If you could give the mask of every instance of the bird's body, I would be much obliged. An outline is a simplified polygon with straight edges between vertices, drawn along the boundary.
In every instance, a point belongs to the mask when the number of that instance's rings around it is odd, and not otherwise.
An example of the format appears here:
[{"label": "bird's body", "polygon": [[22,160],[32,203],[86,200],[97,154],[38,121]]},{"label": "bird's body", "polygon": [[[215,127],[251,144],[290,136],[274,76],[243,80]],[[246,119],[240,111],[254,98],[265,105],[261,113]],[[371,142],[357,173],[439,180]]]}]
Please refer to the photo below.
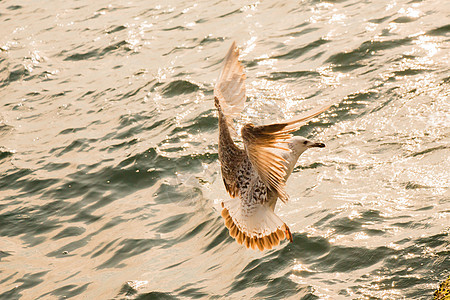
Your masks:
[{"label": "bird's body", "polygon": [[219,160],[221,164],[222,176],[226,189],[232,198],[222,202],[222,216],[231,236],[240,244],[245,244],[247,248],[270,249],[284,239],[292,240],[292,235],[288,227],[274,212],[278,197],[285,202],[289,199],[284,189],[285,183],[291,173],[300,155],[307,149],[313,147],[324,147],[323,143],[316,143],[301,137],[293,137],[290,132],[295,131],[306,121],[328,109],[329,105],[321,107],[302,116],[287,122],[261,126],[247,124],[240,130],[246,149],[241,149],[234,143],[231,133],[233,129],[231,119],[239,115],[243,108],[245,100],[245,76],[242,66],[238,60],[239,51],[233,43],[225,59],[225,64],[214,91],[215,103],[219,116]]}]

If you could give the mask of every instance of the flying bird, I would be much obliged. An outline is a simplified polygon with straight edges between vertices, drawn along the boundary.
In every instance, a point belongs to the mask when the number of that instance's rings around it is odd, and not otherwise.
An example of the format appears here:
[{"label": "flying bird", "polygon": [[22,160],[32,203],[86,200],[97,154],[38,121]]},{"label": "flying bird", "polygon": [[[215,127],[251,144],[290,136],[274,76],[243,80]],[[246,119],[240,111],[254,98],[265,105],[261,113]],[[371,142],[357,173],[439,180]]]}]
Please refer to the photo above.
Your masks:
[{"label": "flying bird", "polygon": [[239,51],[234,41],[224,60],[224,65],[214,89],[215,106],[218,112],[219,136],[219,158],[224,185],[231,198],[221,202],[223,210],[221,214],[231,237],[248,248],[263,250],[277,246],[282,240],[287,239],[292,242],[293,238],[289,227],[275,214],[274,209],[278,199],[284,202],[288,202],[288,196],[285,190],[286,181],[291,173],[299,157],[305,150],[315,147],[326,147],[323,143],[315,142],[302,137],[294,136],[291,133],[297,130],[307,121],[328,109],[332,105],[326,105],[309,111],[293,119],[284,122],[258,126],[250,123],[244,125],[241,130],[244,149],[237,146],[233,140],[236,135],[232,120],[240,116],[246,100],[245,77],[243,65],[238,61]]}]

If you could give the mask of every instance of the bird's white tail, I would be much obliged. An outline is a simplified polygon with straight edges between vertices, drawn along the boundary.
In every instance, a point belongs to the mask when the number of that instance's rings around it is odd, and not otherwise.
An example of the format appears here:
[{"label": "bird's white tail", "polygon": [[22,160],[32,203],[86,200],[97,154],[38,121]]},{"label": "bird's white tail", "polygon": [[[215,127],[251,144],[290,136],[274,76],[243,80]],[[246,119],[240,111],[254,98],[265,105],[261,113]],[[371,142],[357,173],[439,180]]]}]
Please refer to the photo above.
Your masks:
[{"label": "bird's white tail", "polygon": [[258,249],[262,251],[277,246],[280,242],[286,238],[292,242],[292,235],[288,227],[274,212],[268,204],[258,204],[249,209],[242,206],[239,197],[222,202],[222,215],[226,226],[229,230],[229,234],[240,244],[244,244],[247,248]]}]

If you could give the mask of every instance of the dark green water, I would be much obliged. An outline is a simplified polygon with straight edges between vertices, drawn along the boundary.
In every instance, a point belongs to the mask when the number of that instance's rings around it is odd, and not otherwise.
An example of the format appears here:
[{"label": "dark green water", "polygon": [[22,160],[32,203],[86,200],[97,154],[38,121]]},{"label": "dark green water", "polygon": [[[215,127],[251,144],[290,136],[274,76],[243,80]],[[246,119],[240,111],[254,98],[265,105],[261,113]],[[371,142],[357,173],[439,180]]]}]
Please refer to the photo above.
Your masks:
[{"label": "dark green water", "polygon": [[[172,299],[177,298],[282,299],[428,299],[450,271],[450,194],[449,190],[450,150],[450,7],[447,1],[209,1],[198,2],[184,1],[77,1],[0,1],[0,299]],[[294,240],[264,253],[247,250],[229,238],[218,209],[219,200],[227,197],[217,163],[217,119],[213,103],[213,88],[225,54],[234,39],[241,48],[247,75],[248,104],[241,124],[249,120],[258,124],[280,120],[333,99],[337,105],[295,133],[326,143],[327,148],[305,152],[287,185],[290,203],[277,206],[277,212],[293,231]]]}]

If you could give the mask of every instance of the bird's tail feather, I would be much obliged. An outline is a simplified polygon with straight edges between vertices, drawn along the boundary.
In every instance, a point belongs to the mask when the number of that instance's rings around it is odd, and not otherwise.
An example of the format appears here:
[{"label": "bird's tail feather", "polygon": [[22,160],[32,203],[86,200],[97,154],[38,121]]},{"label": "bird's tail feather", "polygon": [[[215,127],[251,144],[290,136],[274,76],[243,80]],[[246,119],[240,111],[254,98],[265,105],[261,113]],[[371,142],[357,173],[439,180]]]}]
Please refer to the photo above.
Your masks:
[{"label": "bird's tail feather", "polygon": [[222,216],[231,236],[240,244],[244,244],[247,248],[258,249],[262,251],[277,246],[280,242],[286,238],[292,242],[292,235],[288,227],[273,211],[268,204],[257,204],[250,209],[242,207],[241,201],[238,197],[222,203]]}]

